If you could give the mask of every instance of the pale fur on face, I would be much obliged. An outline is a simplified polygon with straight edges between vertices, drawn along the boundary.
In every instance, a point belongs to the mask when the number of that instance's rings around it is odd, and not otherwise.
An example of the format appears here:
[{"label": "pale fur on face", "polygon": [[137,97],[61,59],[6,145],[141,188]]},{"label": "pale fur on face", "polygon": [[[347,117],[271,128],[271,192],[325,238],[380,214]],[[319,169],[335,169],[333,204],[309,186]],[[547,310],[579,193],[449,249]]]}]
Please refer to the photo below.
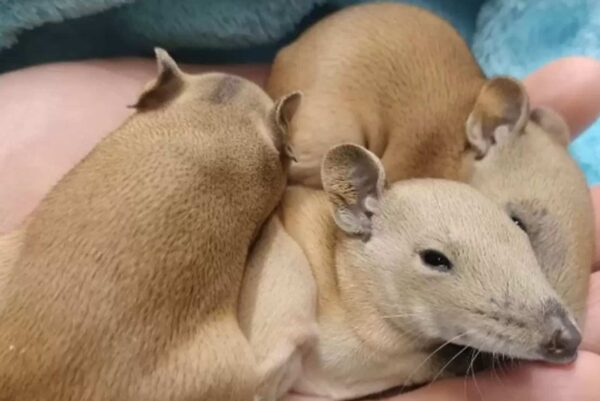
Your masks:
[{"label": "pale fur on face", "polygon": [[[518,82],[499,77],[496,82],[503,82],[504,86],[512,87],[512,94],[503,94],[502,102],[518,105],[512,117],[499,124],[488,124],[487,140],[481,158],[473,163],[469,183],[497,204],[523,228],[528,235],[541,268],[561,298],[575,315],[579,324],[583,327],[590,272],[594,254],[595,240],[591,199],[584,175],[567,151],[570,133],[562,117],[553,111],[545,108],[536,108],[530,111],[527,97],[523,87]],[[473,129],[471,122],[477,120],[475,111],[467,123],[467,132]],[[482,120],[486,120],[484,111]]]},{"label": "pale fur on face", "polygon": [[[324,185],[336,210],[347,209],[362,229],[367,226],[368,238],[346,222],[337,225],[349,235],[341,239],[337,255],[339,269],[357,272],[365,288],[371,291],[378,308],[401,327],[409,327],[421,336],[471,346],[487,352],[497,352],[524,359],[546,359],[541,349],[561,326],[576,331],[574,318],[551,286],[541,270],[528,237],[510,218],[507,213],[477,191],[467,185],[443,180],[425,179],[402,182],[384,190],[372,181],[383,181],[383,167],[374,161],[376,156],[359,158],[360,148],[352,145],[340,145],[337,158],[326,156],[324,163]],[[447,271],[437,270],[426,264],[421,255],[425,250],[434,250],[446,256],[452,267]],[[345,157],[358,163],[345,175],[327,162]],[[331,184],[346,179],[346,186]]]},{"label": "pale fur on face", "polygon": [[[369,242],[353,240],[342,241],[343,261],[354,269],[360,269],[368,281],[365,286],[371,289],[381,311],[401,327],[409,327],[427,338],[447,341],[459,336],[452,342],[478,348],[485,351],[505,354],[520,358],[539,359],[538,348],[549,335],[544,328],[544,308],[551,303],[560,303],[556,294],[542,274],[526,235],[498,208],[492,206],[491,202],[465,185],[425,180],[396,186],[386,192],[380,203],[380,213],[373,216],[373,228]],[[428,249],[437,250],[447,256],[453,266],[450,272],[436,271],[423,263],[418,253]]]},{"label": "pale fur on face", "polygon": [[[303,90],[307,99],[292,122],[291,136],[300,160],[291,170],[291,181],[314,187],[322,186],[318,166],[326,151],[333,145],[350,142],[364,146],[381,158],[390,182],[419,177],[436,177],[467,182],[484,193],[510,215],[523,221],[542,269],[557,292],[583,325],[594,243],[593,212],[587,187],[582,173],[568,154],[566,147],[570,137],[567,126],[555,112],[538,108],[531,110],[525,89],[521,83],[509,77],[485,77],[465,42],[446,21],[425,10],[405,4],[389,3],[370,3],[346,8],[319,22],[278,53],[269,79],[268,90],[272,95],[280,95],[291,90]],[[364,34],[356,38],[350,34],[359,28]],[[314,57],[315,49],[329,57]]]},{"label": "pale fur on face", "polygon": [[[444,353],[431,352],[443,343],[475,348],[484,352],[504,354],[514,358],[540,360],[562,364],[572,360],[581,337],[573,315],[551,286],[540,268],[527,234],[515,224],[505,210],[468,185],[441,179],[416,179],[386,185],[383,167],[375,155],[360,146],[347,144],[334,147],[325,155],[321,170],[324,192],[298,187],[288,188],[279,212],[280,220],[272,220],[263,232],[249,265],[240,308],[242,326],[250,339],[263,372],[261,390],[269,400],[285,393],[291,388],[301,393],[340,399],[355,398],[394,387],[425,382],[467,371],[460,363],[447,367],[455,358]],[[557,332],[562,332],[570,338],[568,351],[559,355],[547,351]],[[435,250],[448,258],[449,268],[432,265],[422,255],[429,250]]]}]

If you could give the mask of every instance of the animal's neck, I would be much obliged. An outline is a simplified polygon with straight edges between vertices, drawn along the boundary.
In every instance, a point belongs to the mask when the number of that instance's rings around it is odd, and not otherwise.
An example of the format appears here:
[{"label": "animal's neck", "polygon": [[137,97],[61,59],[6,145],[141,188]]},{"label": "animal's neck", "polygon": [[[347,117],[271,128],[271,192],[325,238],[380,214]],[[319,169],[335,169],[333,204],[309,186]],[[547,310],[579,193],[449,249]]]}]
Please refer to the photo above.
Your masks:
[{"label": "animal's neck", "polygon": [[384,390],[408,381],[421,382],[426,380],[421,373],[415,374],[414,369],[427,358],[427,352],[401,330],[393,326],[383,310],[379,308],[382,290],[368,277],[368,271],[360,269],[353,256],[351,239],[344,237],[335,226],[327,197],[323,192],[301,188],[290,188],[286,193],[280,211],[280,217],[286,231],[304,252],[316,283],[318,340],[304,357],[302,377],[293,385],[296,391],[329,396],[338,399],[354,398]]},{"label": "animal's neck", "polygon": [[419,348],[414,342],[411,328],[394,325],[395,320],[393,315],[402,314],[401,309],[404,305],[389,305],[384,295],[385,289],[381,284],[373,279],[373,269],[377,269],[377,266],[361,267],[360,256],[353,252],[355,246],[351,243],[358,239],[340,239],[336,251],[336,274],[341,302],[347,319],[351,323],[354,334],[371,350],[378,350],[387,354],[398,354],[403,355],[409,349],[413,351]]},{"label": "animal's neck", "polygon": [[321,333],[325,335],[335,335],[343,332],[345,336],[353,335],[359,344],[367,345],[370,350],[377,349],[390,353],[404,352],[410,340],[403,332],[392,326],[384,311],[379,308],[377,300],[381,297],[381,289],[374,288],[366,273],[353,266],[353,258],[344,239],[337,229],[331,215],[330,205],[324,192],[300,187],[291,187],[286,193],[280,211],[280,216],[286,231],[300,245],[308,260],[318,288],[318,319],[321,324],[333,329],[333,333]]},{"label": "animal's neck", "polygon": [[311,268],[319,289],[319,309],[335,304],[338,299],[338,291],[335,272],[335,262],[336,228],[331,216],[330,207],[326,195],[323,191],[309,189],[302,187],[290,187],[285,193],[279,213],[283,225],[285,229],[301,248],[310,262]]}]

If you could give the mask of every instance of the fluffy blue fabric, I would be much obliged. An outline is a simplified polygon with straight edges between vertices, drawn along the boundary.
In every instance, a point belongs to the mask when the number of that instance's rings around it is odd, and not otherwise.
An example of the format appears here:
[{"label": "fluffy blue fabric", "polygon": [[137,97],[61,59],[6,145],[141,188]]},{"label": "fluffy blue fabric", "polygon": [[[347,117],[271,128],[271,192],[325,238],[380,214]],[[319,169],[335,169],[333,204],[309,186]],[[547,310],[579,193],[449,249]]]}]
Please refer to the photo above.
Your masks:
[{"label": "fluffy blue fabric", "polygon": [[62,0],[58,1],[46,0],[29,1],[25,0],[4,0],[1,5],[0,16],[0,49],[9,47],[13,45],[17,42],[17,36],[24,30],[36,28],[50,22],[61,22],[67,19],[75,18],[94,14],[124,4],[133,2],[135,0]]},{"label": "fluffy blue fabric", "polygon": [[[596,0],[545,0],[541,1],[521,0],[489,0],[482,7],[479,13],[472,47],[475,55],[488,75],[506,74],[521,78],[547,63],[560,57],[572,55],[584,55],[600,58],[600,2]],[[589,183],[594,184],[600,183],[600,119],[595,124],[570,145],[570,150],[586,174]]]},{"label": "fluffy blue fabric", "polygon": [[[288,41],[317,19],[340,8],[367,0],[177,0],[140,0],[40,0],[34,1],[8,0],[8,10],[0,13],[0,50],[5,49],[0,60],[0,72],[42,62],[128,55],[151,55],[151,48],[158,45],[166,48],[181,61],[219,62],[251,62],[270,60],[281,45]],[[465,0],[456,4],[443,0],[407,0],[407,2],[423,6],[450,20],[469,41],[473,35],[477,13],[481,0]],[[14,43],[18,34],[19,44],[7,50]]]},{"label": "fluffy blue fabric", "polygon": [[[3,0],[0,6],[0,72],[43,62],[129,55],[151,55],[151,48],[158,45],[169,49],[181,61],[213,63],[269,61],[281,45],[291,40],[308,25],[325,15],[345,6],[374,0],[133,0]],[[573,54],[599,55],[600,51],[600,3],[596,0],[463,0],[459,1],[437,0],[403,0],[407,2],[422,6],[449,20],[473,47],[474,52],[487,74],[508,74],[521,77],[547,62],[562,56]],[[600,122],[571,145],[571,151],[584,170],[590,183],[600,183]]]}]

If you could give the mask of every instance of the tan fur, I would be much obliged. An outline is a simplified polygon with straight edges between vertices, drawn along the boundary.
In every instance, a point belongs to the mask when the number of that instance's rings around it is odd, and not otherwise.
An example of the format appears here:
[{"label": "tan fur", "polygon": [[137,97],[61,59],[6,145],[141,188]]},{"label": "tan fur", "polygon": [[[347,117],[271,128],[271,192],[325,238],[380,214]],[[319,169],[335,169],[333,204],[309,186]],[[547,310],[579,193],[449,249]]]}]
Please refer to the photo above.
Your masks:
[{"label": "tan fur", "polygon": [[[412,177],[437,177],[467,182],[484,193],[509,213],[518,208],[523,216],[516,216],[536,232],[530,234],[539,261],[554,286],[583,324],[585,302],[594,247],[593,214],[590,198],[583,175],[566,151],[569,131],[559,115],[547,109],[529,110],[528,98],[521,83],[507,77],[485,79],[463,40],[448,23],[424,10],[408,5],[385,3],[349,7],[317,23],[277,55],[268,84],[268,93],[275,95],[301,89],[307,97],[291,124],[291,140],[299,161],[290,171],[290,181],[320,188],[319,163],[329,146],[348,142],[363,145],[380,157],[390,182]],[[497,146],[499,140],[506,145]]]},{"label": "tan fur", "polygon": [[[300,393],[338,399],[351,399],[398,386],[425,382],[466,370],[469,365],[461,367],[432,352],[444,341],[480,348],[487,352],[504,352],[514,357],[563,363],[574,355],[559,357],[539,352],[556,330],[572,330],[576,343],[581,339],[570,315],[543,275],[527,238],[496,205],[465,184],[442,180],[424,179],[399,182],[386,188],[383,168],[375,156],[356,146],[342,145],[329,151],[323,163],[324,192],[300,187],[288,187],[280,208],[281,228],[278,220],[271,220],[251,257],[240,301],[240,312],[243,330],[248,333],[259,362],[265,366],[259,400],[275,400],[291,388]],[[425,265],[419,255],[425,249],[435,249],[447,254],[454,264],[451,270],[442,272]],[[317,287],[316,293],[303,270],[311,270]],[[313,296],[316,300],[317,331],[313,326]],[[299,245],[307,260],[298,252]]]},{"label": "tan fur", "polygon": [[247,265],[239,306],[240,326],[247,337],[255,353],[259,368],[261,383],[257,392],[259,399],[271,400],[278,399],[288,391],[301,374],[302,362],[305,352],[312,347],[317,337],[316,310],[316,286],[309,267],[308,261],[299,246],[285,231],[278,217],[274,215],[263,229],[261,236],[252,252]]},{"label": "tan fur", "polygon": [[18,228],[8,234],[0,235],[0,311],[4,303],[5,285],[9,276],[10,271],[16,262],[19,256],[23,242],[24,232],[24,228]]},{"label": "tan fur", "polygon": [[254,355],[237,322],[237,304],[248,247],[282,196],[286,179],[286,139],[280,123],[299,95],[290,95],[276,104],[257,86],[239,77],[215,73],[194,76],[182,73],[166,52],[157,49],[159,73],[134,106],[138,111],[119,128],[104,139],[54,187],[32,215],[23,232],[0,242],[2,269],[7,272],[2,297],[4,304],[0,310],[0,400],[79,401],[252,400],[258,382]]},{"label": "tan fur", "polygon": [[276,97],[292,88],[302,88],[306,98],[291,125],[291,138],[299,163],[291,167],[290,182],[319,186],[320,159],[331,146],[345,141],[365,146],[381,158],[391,182],[410,177],[428,177],[463,178],[465,173],[461,161],[467,145],[464,133],[466,115],[470,112],[484,81],[480,69],[456,31],[443,21],[420,9],[398,4],[374,4],[347,8],[319,22],[309,29],[295,42],[281,50],[275,59],[267,86],[268,93]]}]

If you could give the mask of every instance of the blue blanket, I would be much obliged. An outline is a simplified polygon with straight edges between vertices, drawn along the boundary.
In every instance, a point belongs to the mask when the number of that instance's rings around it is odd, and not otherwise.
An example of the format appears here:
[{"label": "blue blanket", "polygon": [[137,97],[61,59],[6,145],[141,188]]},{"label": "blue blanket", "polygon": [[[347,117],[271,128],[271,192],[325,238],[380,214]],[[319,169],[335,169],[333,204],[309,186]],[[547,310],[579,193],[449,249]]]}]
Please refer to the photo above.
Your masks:
[{"label": "blue blanket", "polygon": [[[150,56],[152,47],[158,45],[168,48],[176,58],[182,61],[212,63],[269,61],[280,46],[291,40],[307,26],[323,16],[348,5],[372,0],[103,0],[3,0],[0,4],[0,72],[43,62],[99,57],[109,57],[131,55]],[[521,78],[547,62],[566,55],[586,55],[600,57],[600,3],[596,0],[463,0],[459,1],[437,0],[407,0],[406,2],[423,6],[450,20],[471,46],[475,55],[488,75],[507,74]],[[600,183],[600,121],[571,145],[570,150],[585,172],[590,184]]]}]

